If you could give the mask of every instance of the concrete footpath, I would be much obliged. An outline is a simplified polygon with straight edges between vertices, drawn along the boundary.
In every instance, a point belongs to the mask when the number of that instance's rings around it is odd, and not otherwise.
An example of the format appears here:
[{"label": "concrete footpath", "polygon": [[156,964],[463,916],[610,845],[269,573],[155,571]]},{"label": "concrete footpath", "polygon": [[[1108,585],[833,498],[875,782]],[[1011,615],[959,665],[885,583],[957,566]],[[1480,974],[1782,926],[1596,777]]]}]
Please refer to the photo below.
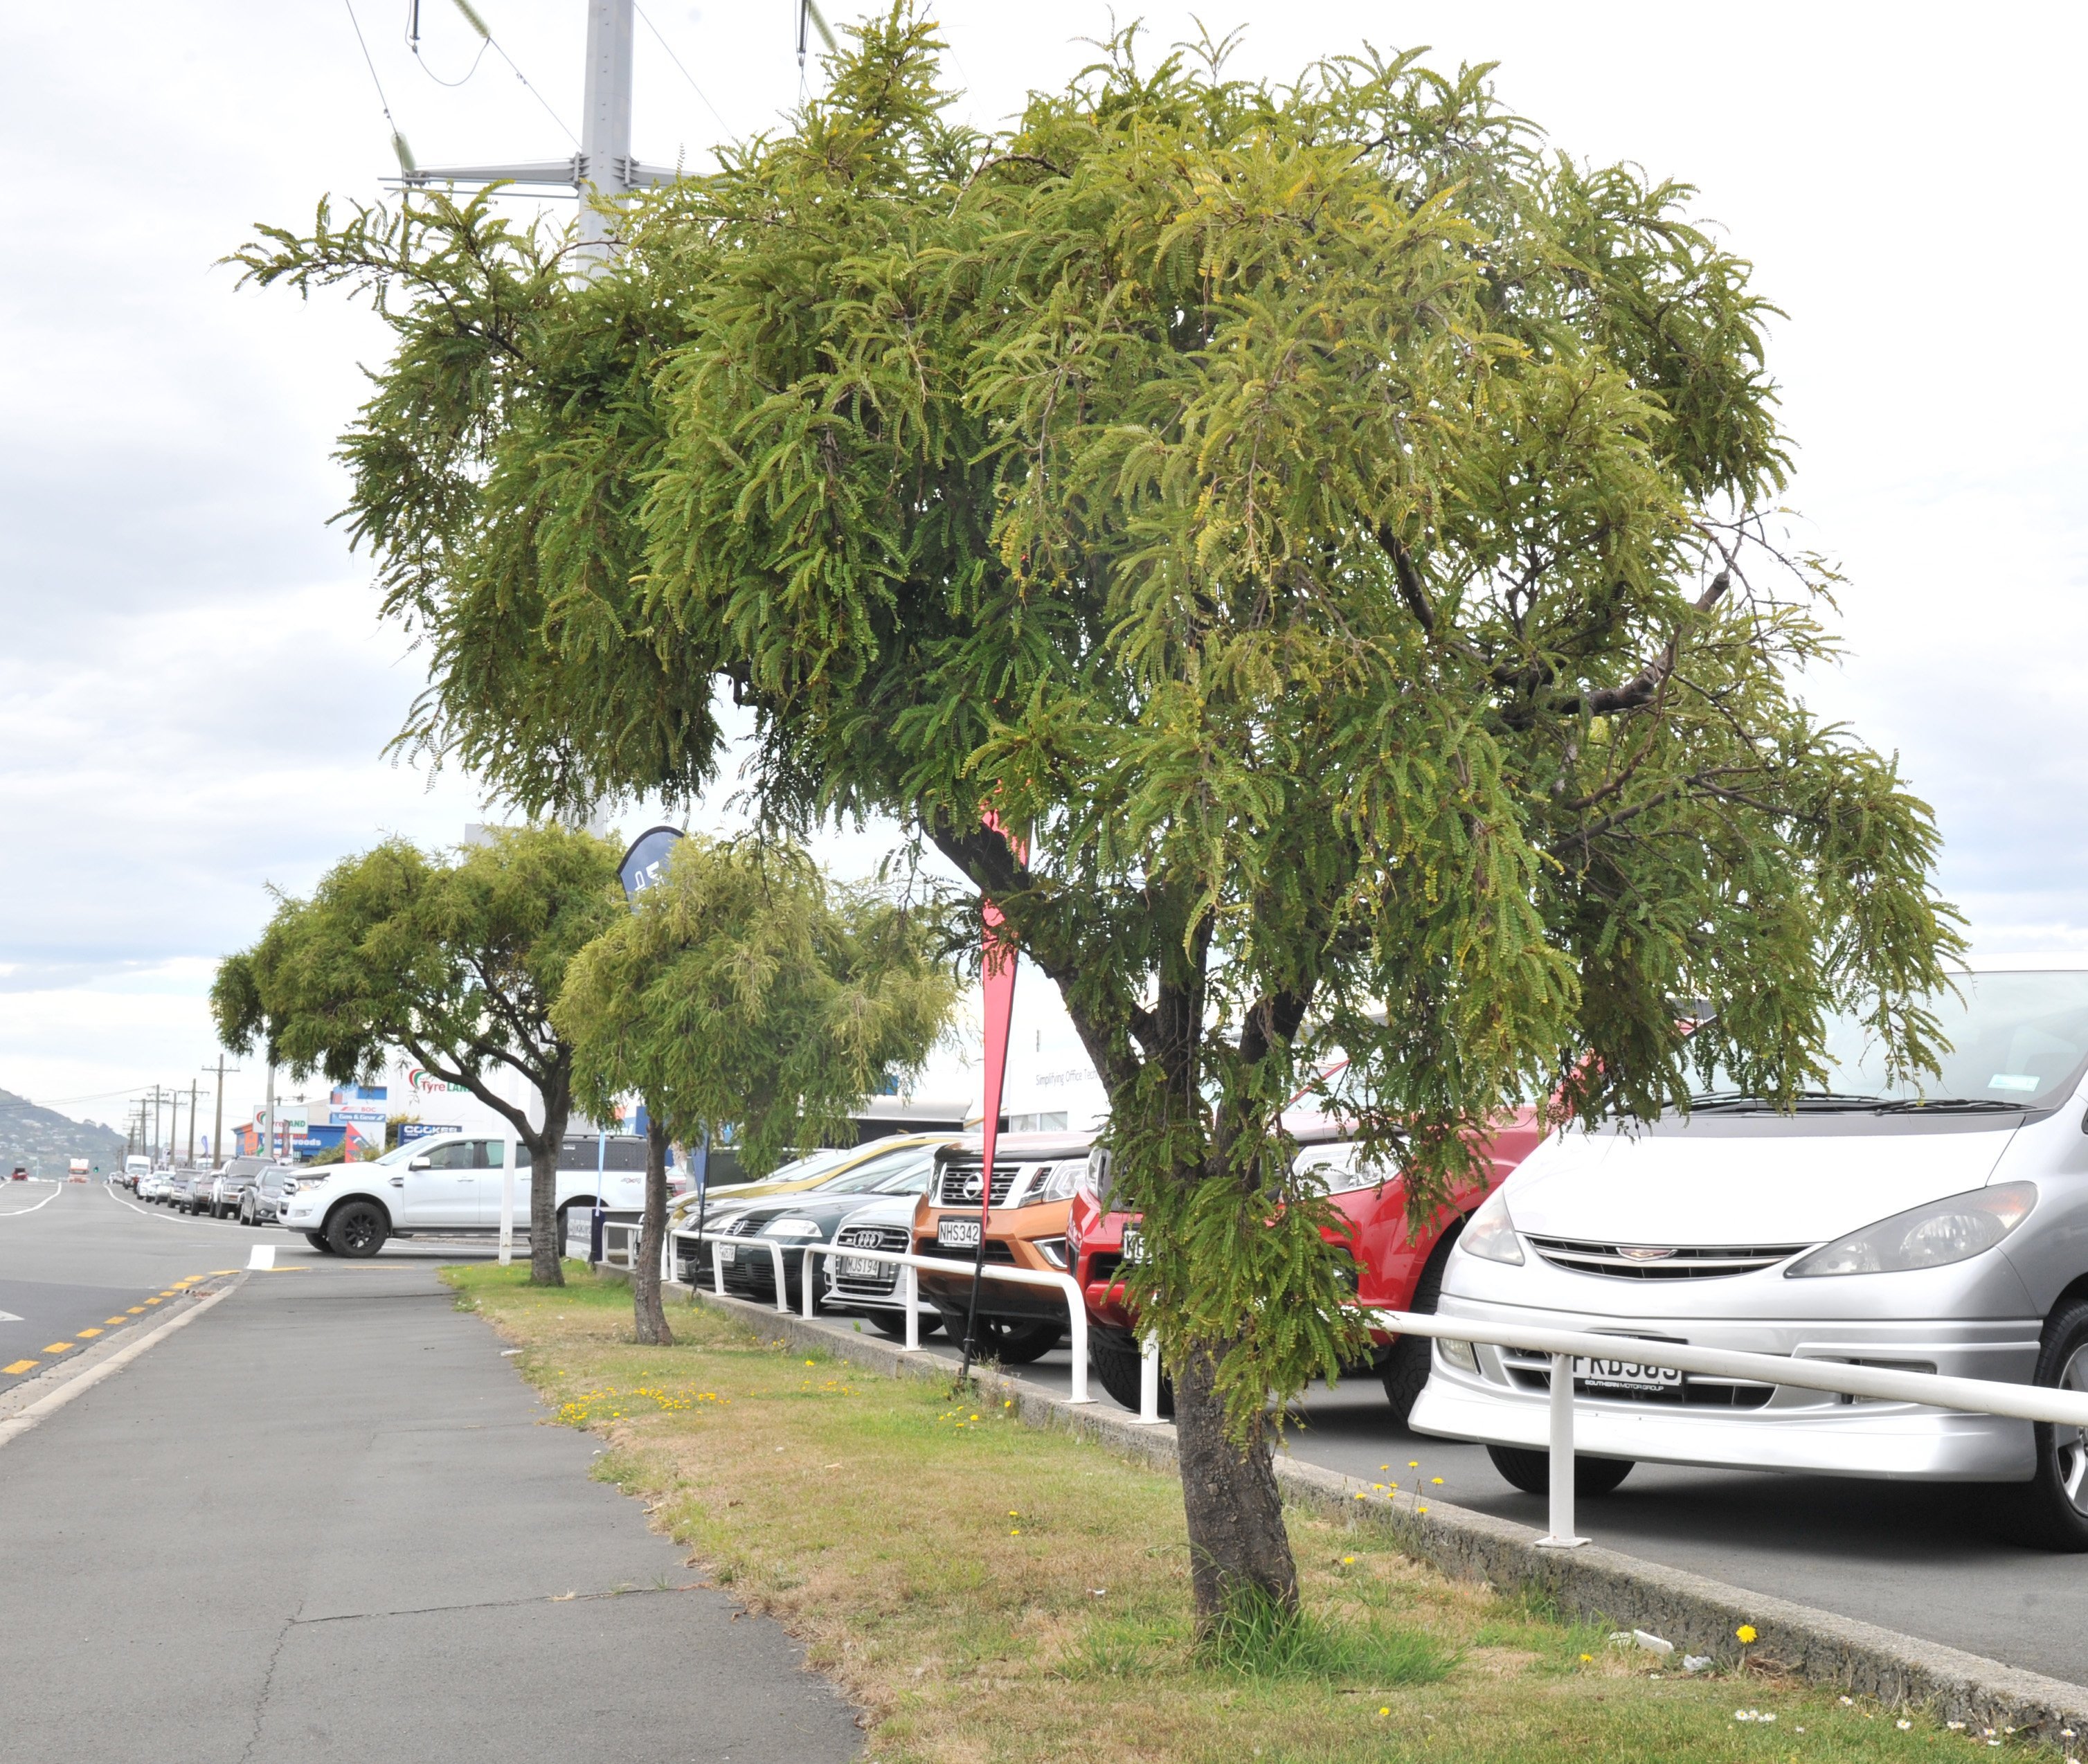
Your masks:
[{"label": "concrete footpath", "polygon": [[249,1277],[237,1291],[0,1449],[0,1677],[10,1764],[151,1758],[157,1764],[286,1764],[307,1760],[562,1761],[580,1757],[739,1764],[820,1764],[854,1758],[860,1741],[851,1710],[775,1625],[745,1616],[648,1527],[638,1505],[589,1477],[593,1436],[551,1426],[482,1321],[458,1311],[431,1269],[376,1262]]}]

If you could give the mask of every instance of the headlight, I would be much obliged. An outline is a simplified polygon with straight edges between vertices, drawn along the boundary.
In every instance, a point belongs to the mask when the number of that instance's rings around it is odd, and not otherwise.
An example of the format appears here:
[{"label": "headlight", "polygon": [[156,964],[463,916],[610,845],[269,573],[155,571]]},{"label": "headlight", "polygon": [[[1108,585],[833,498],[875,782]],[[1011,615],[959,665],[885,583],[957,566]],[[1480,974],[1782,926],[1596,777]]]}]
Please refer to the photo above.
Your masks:
[{"label": "headlight", "polygon": [[1504,1189],[1497,1188],[1473,1215],[1457,1241],[1457,1248],[1468,1254],[1505,1264],[1521,1265],[1525,1259],[1505,1200]]},{"label": "headlight", "polygon": [[1806,1255],[1786,1269],[1786,1278],[1915,1270],[1952,1264],[1976,1257],[2000,1243],[2028,1216],[2037,1199],[2037,1188],[2029,1182],[2017,1182],[1974,1191],[1933,1201],[1892,1216],[1844,1236]]},{"label": "headlight", "polygon": [[763,1228],[761,1235],[772,1237],[803,1240],[821,1237],[824,1234],[822,1227],[810,1219],[786,1218],[773,1221]]}]

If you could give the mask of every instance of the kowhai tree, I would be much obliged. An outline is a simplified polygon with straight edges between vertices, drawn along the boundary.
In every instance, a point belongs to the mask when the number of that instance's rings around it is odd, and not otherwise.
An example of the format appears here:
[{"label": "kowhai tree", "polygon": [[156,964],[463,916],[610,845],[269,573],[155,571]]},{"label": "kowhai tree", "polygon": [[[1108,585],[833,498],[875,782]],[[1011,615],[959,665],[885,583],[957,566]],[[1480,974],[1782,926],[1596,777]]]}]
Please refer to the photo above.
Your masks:
[{"label": "kowhai tree", "polygon": [[1691,221],[1688,187],[1562,156],[1496,101],[1487,71],[1371,52],[1316,63],[1287,87],[1234,79],[1209,44],[1140,66],[1131,36],[991,138],[950,122],[932,27],[903,9],[862,28],[788,131],[725,149],[717,169],[631,205],[607,273],[575,276],[564,242],[443,196],[263,234],[240,257],[255,280],[374,292],[397,343],[346,443],[353,532],[377,556],[388,608],[426,636],[434,682],[404,739],[481,770],[533,807],[571,806],[616,790],[699,790],[717,761],[720,695],[751,709],[759,738],[751,787],[773,821],[890,812],[1006,914],[1006,932],[1055,983],[1110,1091],[1119,1180],[1146,1218],[1142,1288],[1174,1370],[1199,1614],[1210,1622],[1236,1592],[1295,1599],[1270,1458],[1272,1406],[1359,1346],[1318,1201],[1292,1180],[1279,1111],[1307,1084],[1400,1158],[1420,1207],[1431,1211],[1498,1111],[1544,1095],[1585,1121],[1679,1107],[1714,1063],[1748,1089],[1787,1100],[1815,1074],[1825,1013],[1853,1004],[1902,1065],[1922,1064],[1936,1033],[1923,1007],[1955,932],[1931,884],[1936,833],[1891,760],[1805,709],[1799,676],[1832,654],[1830,571],[1778,550],[1772,521],[1788,464],[1750,268]]}]

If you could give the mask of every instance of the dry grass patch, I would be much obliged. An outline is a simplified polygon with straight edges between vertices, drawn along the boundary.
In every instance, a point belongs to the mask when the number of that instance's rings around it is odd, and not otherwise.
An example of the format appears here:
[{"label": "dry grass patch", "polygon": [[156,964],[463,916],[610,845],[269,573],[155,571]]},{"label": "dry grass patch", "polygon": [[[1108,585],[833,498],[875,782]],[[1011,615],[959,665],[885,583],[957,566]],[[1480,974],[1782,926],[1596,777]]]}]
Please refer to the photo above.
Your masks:
[{"label": "dry grass patch", "polygon": [[1606,1761],[1969,1758],[1996,1755],[1978,1739],[1797,1687],[1649,1674],[1646,1656],[1609,1648],[1601,1627],[1568,1625],[1527,1603],[1444,1578],[1399,1555],[1370,1529],[1294,1511],[1290,1521],[1306,1588],[1303,1619],[1284,1626],[1250,1610],[1217,1647],[1195,1646],[1179,1484],[1063,1435],[1033,1431],[940,1385],[892,1380],[759,1337],[708,1311],[674,1308],[674,1348],[634,1345],[627,1287],[571,1269],[564,1291],[530,1290],[524,1271],[481,1265],[449,1271],[461,1297],[527,1351],[517,1361],[560,1422],[595,1429],[607,1445],[598,1472],[632,1493],[721,1586],[785,1624],[866,1710],[866,1757],[889,1764],[994,1764],[1064,1760],[1331,1764],[1401,1759],[1573,1764]]}]

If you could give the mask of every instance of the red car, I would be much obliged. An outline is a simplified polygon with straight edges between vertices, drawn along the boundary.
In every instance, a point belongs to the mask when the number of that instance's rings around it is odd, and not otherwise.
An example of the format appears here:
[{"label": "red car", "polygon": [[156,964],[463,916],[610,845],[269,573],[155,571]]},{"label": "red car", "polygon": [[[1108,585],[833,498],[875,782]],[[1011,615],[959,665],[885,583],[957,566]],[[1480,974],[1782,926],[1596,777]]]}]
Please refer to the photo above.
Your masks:
[{"label": "red car", "polygon": [[[1358,1300],[1370,1308],[1428,1312],[1436,1309],[1448,1249],[1469,1215],[1543,1138],[1547,1131],[1535,1110],[1520,1111],[1481,1144],[1487,1175],[1454,1191],[1452,1201],[1418,1233],[1410,1235],[1405,1210],[1406,1191],[1400,1176],[1359,1167],[1355,1142],[1327,1136],[1300,1152],[1299,1168],[1321,1168],[1335,1210],[1349,1222],[1346,1232],[1329,1229],[1328,1241],[1343,1244],[1355,1260]],[[1106,1209],[1105,1159],[1092,1159],[1072,1199],[1067,1237],[1074,1274],[1085,1295],[1093,1371],[1112,1398],[1130,1409],[1139,1406],[1140,1355],[1134,1308],[1119,1276],[1127,1230],[1136,1241],[1139,1215]],[[1348,1369],[1354,1375],[1367,1371],[1382,1380],[1395,1421],[1402,1427],[1428,1376],[1431,1344],[1424,1338],[1397,1338],[1373,1330],[1374,1352],[1367,1364]],[[1162,1412],[1172,1413],[1171,1384],[1162,1378]]]}]

